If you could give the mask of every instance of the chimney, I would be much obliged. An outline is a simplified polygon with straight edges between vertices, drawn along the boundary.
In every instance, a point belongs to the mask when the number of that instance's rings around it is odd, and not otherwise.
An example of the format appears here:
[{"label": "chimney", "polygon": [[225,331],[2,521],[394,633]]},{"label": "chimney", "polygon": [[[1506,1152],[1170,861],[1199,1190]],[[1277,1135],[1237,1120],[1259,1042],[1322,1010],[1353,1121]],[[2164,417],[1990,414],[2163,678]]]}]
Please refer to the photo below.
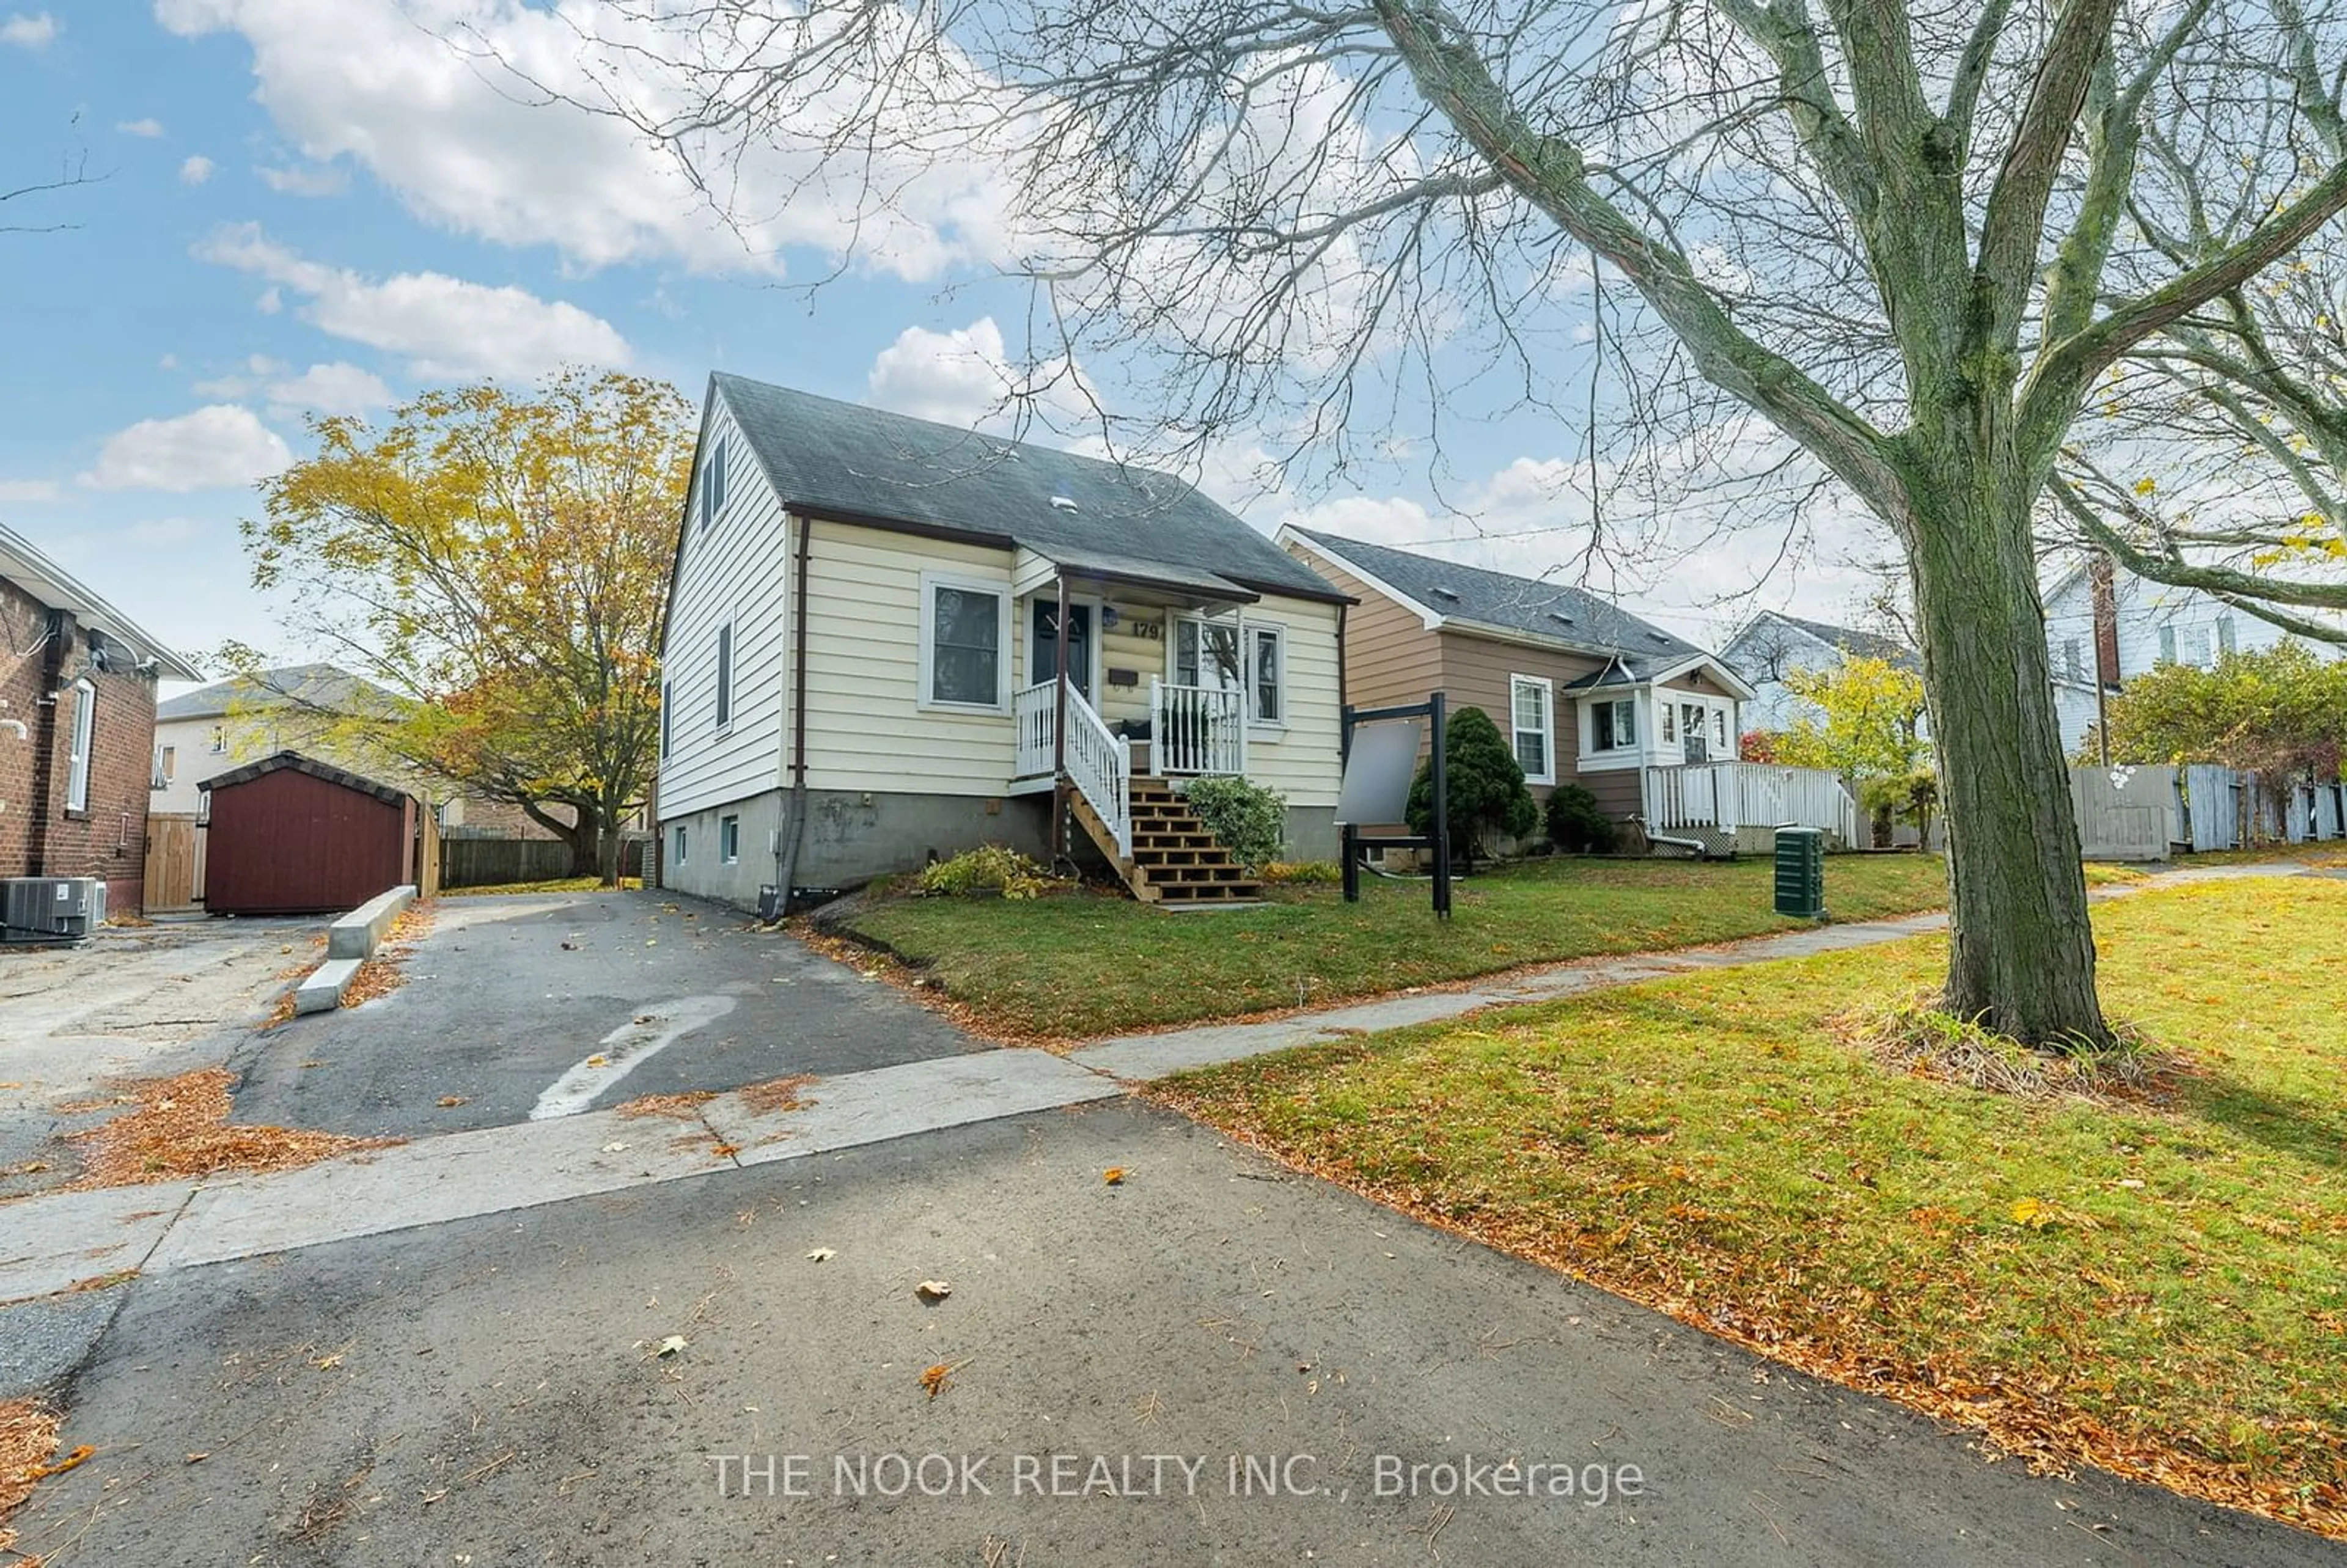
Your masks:
[{"label": "chimney", "polygon": [[2088,568],[2091,593],[2096,671],[2099,683],[2106,689],[2116,689],[2121,684],[2115,589],[2115,569],[2109,554],[2097,551],[2090,558]]}]

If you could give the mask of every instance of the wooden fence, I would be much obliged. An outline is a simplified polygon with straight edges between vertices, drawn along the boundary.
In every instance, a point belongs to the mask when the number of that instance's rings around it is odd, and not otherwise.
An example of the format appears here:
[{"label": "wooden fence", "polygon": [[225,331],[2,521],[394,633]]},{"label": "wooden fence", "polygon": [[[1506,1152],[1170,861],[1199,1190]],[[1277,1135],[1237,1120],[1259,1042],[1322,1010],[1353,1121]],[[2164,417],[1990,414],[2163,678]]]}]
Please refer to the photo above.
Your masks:
[{"label": "wooden fence", "polygon": [[2347,782],[2293,780],[2270,783],[2257,773],[2208,764],[2190,764],[2178,771],[2175,841],[2198,853],[2263,844],[2320,842],[2347,837]]},{"label": "wooden fence", "polygon": [[148,818],[142,908],[146,914],[182,912],[198,908],[202,901],[204,880],[205,825],[193,814],[149,814]]},{"label": "wooden fence", "polygon": [[[439,874],[442,889],[452,892],[466,888],[569,878],[572,874],[569,845],[556,839],[446,836],[439,841]],[[623,877],[641,875],[642,842],[629,838],[622,841],[620,871]]]}]

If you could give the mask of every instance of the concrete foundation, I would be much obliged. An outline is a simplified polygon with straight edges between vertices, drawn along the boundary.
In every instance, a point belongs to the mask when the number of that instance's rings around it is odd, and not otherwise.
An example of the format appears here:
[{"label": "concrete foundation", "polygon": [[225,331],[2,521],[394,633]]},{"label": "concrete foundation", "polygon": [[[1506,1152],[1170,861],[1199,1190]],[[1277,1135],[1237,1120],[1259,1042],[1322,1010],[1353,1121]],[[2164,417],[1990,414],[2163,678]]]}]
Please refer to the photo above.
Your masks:
[{"label": "concrete foundation", "polygon": [[[1002,844],[1040,859],[1047,855],[1050,815],[1049,794],[992,797],[809,790],[805,830],[792,878],[798,886],[855,886],[882,876],[917,870],[930,861],[987,844]],[[754,907],[760,887],[777,882],[788,824],[788,795],[779,791],[661,821],[661,886],[688,894],[745,907]],[[739,816],[738,854],[730,863],[723,855],[723,818]],[[676,828],[687,831],[687,853],[681,864],[675,854]]]}]

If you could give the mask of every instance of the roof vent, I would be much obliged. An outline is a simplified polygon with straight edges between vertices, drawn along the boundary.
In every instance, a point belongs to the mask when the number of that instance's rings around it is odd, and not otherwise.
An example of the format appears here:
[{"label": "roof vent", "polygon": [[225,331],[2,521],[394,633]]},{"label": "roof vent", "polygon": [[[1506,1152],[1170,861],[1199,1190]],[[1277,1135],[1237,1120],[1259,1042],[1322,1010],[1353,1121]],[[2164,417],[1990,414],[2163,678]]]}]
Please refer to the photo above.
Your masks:
[{"label": "roof vent", "polygon": [[1453,590],[1444,587],[1437,587],[1432,589],[1433,594],[1438,597],[1454,602],[1458,602],[1460,598],[1459,594]]},{"label": "roof vent", "polygon": [[1668,634],[1656,630],[1650,630],[1647,635],[1650,641],[1659,645],[1668,645],[1673,641]]},{"label": "roof vent", "polygon": [[1552,611],[1549,618],[1563,625],[1570,626],[1574,624],[1573,618],[1568,614],[1557,611]]},{"label": "roof vent", "polygon": [[1069,512],[1074,512],[1080,509],[1077,502],[1071,497],[1062,495],[1055,495],[1051,497],[1050,505],[1055,509]]}]

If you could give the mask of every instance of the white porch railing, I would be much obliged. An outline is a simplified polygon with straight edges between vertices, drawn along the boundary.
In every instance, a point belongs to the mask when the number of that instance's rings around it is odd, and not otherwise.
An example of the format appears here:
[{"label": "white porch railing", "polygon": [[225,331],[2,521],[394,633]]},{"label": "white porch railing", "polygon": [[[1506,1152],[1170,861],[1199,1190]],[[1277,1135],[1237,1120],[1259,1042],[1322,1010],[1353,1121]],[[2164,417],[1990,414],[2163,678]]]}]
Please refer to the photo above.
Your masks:
[{"label": "white porch railing", "polygon": [[[1113,833],[1121,854],[1129,857],[1133,848],[1130,796],[1132,768],[1130,743],[1113,734],[1083,695],[1071,686],[1066,691],[1067,732],[1063,760],[1067,777]],[[1014,694],[1013,713],[1017,730],[1016,777],[1053,775],[1062,752],[1057,742],[1060,689],[1055,680],[1024,688]]]},{"label": "white porch railing", "polygon": [[1826,770],[1738,761],[1645,768],[1642,784],[1643,815],[1649,829],[1667,833],[1673,828],[1705,827],[1730,833],[1740,827],[1806,826],[1839,833],[1847,846],[1859,844],[1857,804],[1839,776]]},{"label": "white porch railing", "polygon": [[1153,676],[1150,695],[1150,734],[1153,771],[1161,775],[1245,774],[1246,757],[1246,728],[1244,693],[1238,690],[1167,683]]}]

